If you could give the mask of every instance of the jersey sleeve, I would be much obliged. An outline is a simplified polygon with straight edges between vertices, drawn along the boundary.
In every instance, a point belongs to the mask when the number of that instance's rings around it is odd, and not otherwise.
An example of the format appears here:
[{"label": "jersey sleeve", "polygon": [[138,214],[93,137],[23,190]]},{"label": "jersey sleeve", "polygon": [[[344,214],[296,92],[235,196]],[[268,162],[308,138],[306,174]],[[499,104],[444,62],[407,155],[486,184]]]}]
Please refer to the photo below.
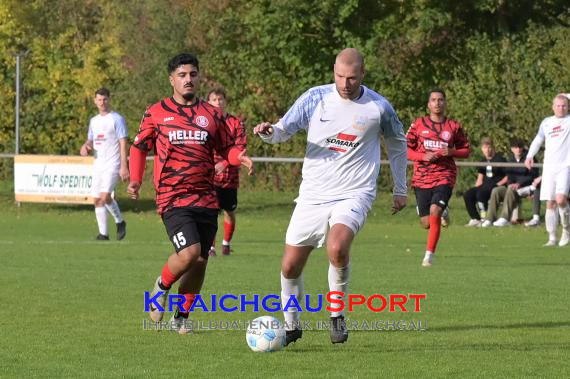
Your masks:
[{"label": "jersey sleeve", "polygon": [[461,124],[457,123],[457,128],[455,132],[454,143],[454,147],[456,150],[461,149],[468,149],[470,148],[470,144],[468,139]]},{"label": "jersey sleeve", "polygon": [[532,158],[537,154],[545,139],[544,126],[543,128],[544,122],[540,124],[538,132],[531,144],[527,155],[527,159]]},{"label": "jersey sleeve", "polygon": [[407,196],[407,179],[406,175],[407,163],[407,140],[403,130],[403,126],[391,105],[386,102],[383,107],[383,112],[381,116],[381,122],[380,127],[385,142],[394,184],[393,194],[397,195]]},{"label": "jersey sleeve", "polygon": [[227,115],[227,122],[230,126],[230,129],[234,131],[234,142],[237,147],[243,150],[247,147],[247,138],[244,124],[243,124],[242,120],[235,116]]},{"label": "jersey sleeve", "polygon": [[318,104],[322,99],[323,92],[316,88],[312,88],[298,98],[293,105],[279,121],[273,125],[274,132],[271,136],[263,137],[262,138],[265,142],[272,143],[277,143],[286,141],[292,136],[300,130],[307,130],[309,126],[311,118]]},{"label": "jersey sleeve", "polygon": [[154,150],[155,144],[156,139],[158,135],[158,130],[153,118],[151,106],[145,112],[140,124],[139,129],[132,145],[144,152],[148,152]]},{"label": "jersey sleeve", "polygon": [[417,150],[418,146],[418,137],[416,123],[417,125],[417,120],[411,124],[411,125],[406,135],[407,145],[408,149],[415,151]]},{"label": "jersey sleeve", "polygon": [[214,148],[223,159],[227,161],[233,165],[239,165],[239,161],[232,159],[232,156],[235,156],[236,152],[232,151],[238,148],[236,145],[236,139],[233,134],[231,129],[228,124],[226,119],[222,118],[217,115],[214,115],[217,125],[216,133],[214,137]]},{"label": "jersey sleeve", "polygon": [[87,140],[92,141],[94,140],[94,138],[92,126],[92,118],[89,123],[88,131],[87,136]]},{"label": "jersey sleeve", "polygon": [[115,132],[118,139],[128,138],[128,132],[126,122],[124,118],[120,115],[118,113],[114,113],[113,115],[115,128]]}]

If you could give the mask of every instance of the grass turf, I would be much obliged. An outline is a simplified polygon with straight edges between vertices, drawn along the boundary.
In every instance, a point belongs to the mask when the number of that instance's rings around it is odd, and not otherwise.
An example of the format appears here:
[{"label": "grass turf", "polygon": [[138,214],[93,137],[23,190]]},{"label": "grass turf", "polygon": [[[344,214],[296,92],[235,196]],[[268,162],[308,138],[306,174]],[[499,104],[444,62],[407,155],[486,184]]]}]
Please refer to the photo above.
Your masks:
[{"label": "grass turf", "polygon": [[[433,268],[420,268],[427,233],[420,228],[412,204],[397,216],[389,215],[389,195],[380,195],[352,249],[353,260],[351,294],[428,294],[419,312],[374,313],[361,306],[347,318],[356,321],[421,321],[428,324],[425,331],[351,331],[348,344],[331,345],[327,331],[306,331],[302,339],[279,353],[255,354],[247,348],[244,331],[211,330],[184,336],[166,332],[143,331],[143,293],[149,290],[172,249],[150,199],[139,203],[119,198],[129,227],[125,241],[95,242],[96,226],[92,208],[26,204],[14,206],[9,184],[0,185],[0,326],[2,332],[0,377],[286,377],[565,377],[570,371],[570,322],[568,302],[570,248],[541,248],[547,237],[542,227],[529,230],[523,227],[479,229],[462,227],[467,217],[458,199],[453,202],[451,227],[444,229]],[[281,251],[294,195],[286,193],[242,193],[232,256],[211,258],[203,291],[209,303],[209,294],[263,295],[280,293],[279,275]],[[326,254],[321,248],[313,253],[305,270],[305,293],[314,295],[328,292]],[[196,321],[248,321],[266,312],[254,313],[249,306],[246,313],[195,313]],[[327,311],[302,314],[305,321],[329,320]]]}]

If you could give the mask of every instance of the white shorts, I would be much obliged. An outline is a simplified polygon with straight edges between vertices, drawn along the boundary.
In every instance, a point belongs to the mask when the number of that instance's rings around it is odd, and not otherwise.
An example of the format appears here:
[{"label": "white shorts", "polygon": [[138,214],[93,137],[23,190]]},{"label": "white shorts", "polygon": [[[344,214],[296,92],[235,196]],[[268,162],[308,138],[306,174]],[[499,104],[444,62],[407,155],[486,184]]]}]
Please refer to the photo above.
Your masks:
[{"label": "white shorts", "polygon": [[541,182],[540,195],[540,200],[547,200],[554,201],[557,194],[567,195],[569,191],[570,187],[570,171],[567,167],[557,172],[551,173],[543,173]]},{"label": "white shorts", "polygon": [[94,166],[93,170],[93,174],[91,191],[91,195],[95,198],[100,198],[102,192],[111,193],[115,190],[114,189],[120,178],[119,171],[114,168],[112,169],[102,169]]},{"label": "white shorts", "polygon": [[307,204],[297,204],[293,213],[286,235],[286,244],[294,246],[311,246],[318,248],[324,245],[328,231],[334,224],[342,224],[347,226],[356,234],[363,227],[367,214],[371,207],[371,201],[359,199],[347,199],[315,205]]}]

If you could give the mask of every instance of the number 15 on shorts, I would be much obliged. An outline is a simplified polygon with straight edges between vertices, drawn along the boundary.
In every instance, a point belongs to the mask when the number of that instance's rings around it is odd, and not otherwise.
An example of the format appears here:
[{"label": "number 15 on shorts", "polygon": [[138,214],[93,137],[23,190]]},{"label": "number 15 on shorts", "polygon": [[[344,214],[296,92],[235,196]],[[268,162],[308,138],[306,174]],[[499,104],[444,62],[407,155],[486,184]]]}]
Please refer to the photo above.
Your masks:
[{"label": "number 15 on shorts", "polygon": [[173,243],[177,246],[178,250],[181,246],[185,246],[187,241],[186,240],[183,234],[183,232],[180,232],[172,236]]}]

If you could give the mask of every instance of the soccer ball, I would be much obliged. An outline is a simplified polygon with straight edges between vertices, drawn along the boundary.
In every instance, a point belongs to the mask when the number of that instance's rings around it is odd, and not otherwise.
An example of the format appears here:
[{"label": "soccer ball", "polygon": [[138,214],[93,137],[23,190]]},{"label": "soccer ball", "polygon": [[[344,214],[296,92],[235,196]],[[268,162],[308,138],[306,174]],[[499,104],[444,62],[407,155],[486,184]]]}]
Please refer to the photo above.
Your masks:
[{"label": "soccer ball", "polygon": [[278,319],[270,316],[263,316],[255,319],[250,322],[246,335],[246,341],[249,347],[255,352],[272,352],[280,350],[284,347],[286,335],[281,323]]}]

